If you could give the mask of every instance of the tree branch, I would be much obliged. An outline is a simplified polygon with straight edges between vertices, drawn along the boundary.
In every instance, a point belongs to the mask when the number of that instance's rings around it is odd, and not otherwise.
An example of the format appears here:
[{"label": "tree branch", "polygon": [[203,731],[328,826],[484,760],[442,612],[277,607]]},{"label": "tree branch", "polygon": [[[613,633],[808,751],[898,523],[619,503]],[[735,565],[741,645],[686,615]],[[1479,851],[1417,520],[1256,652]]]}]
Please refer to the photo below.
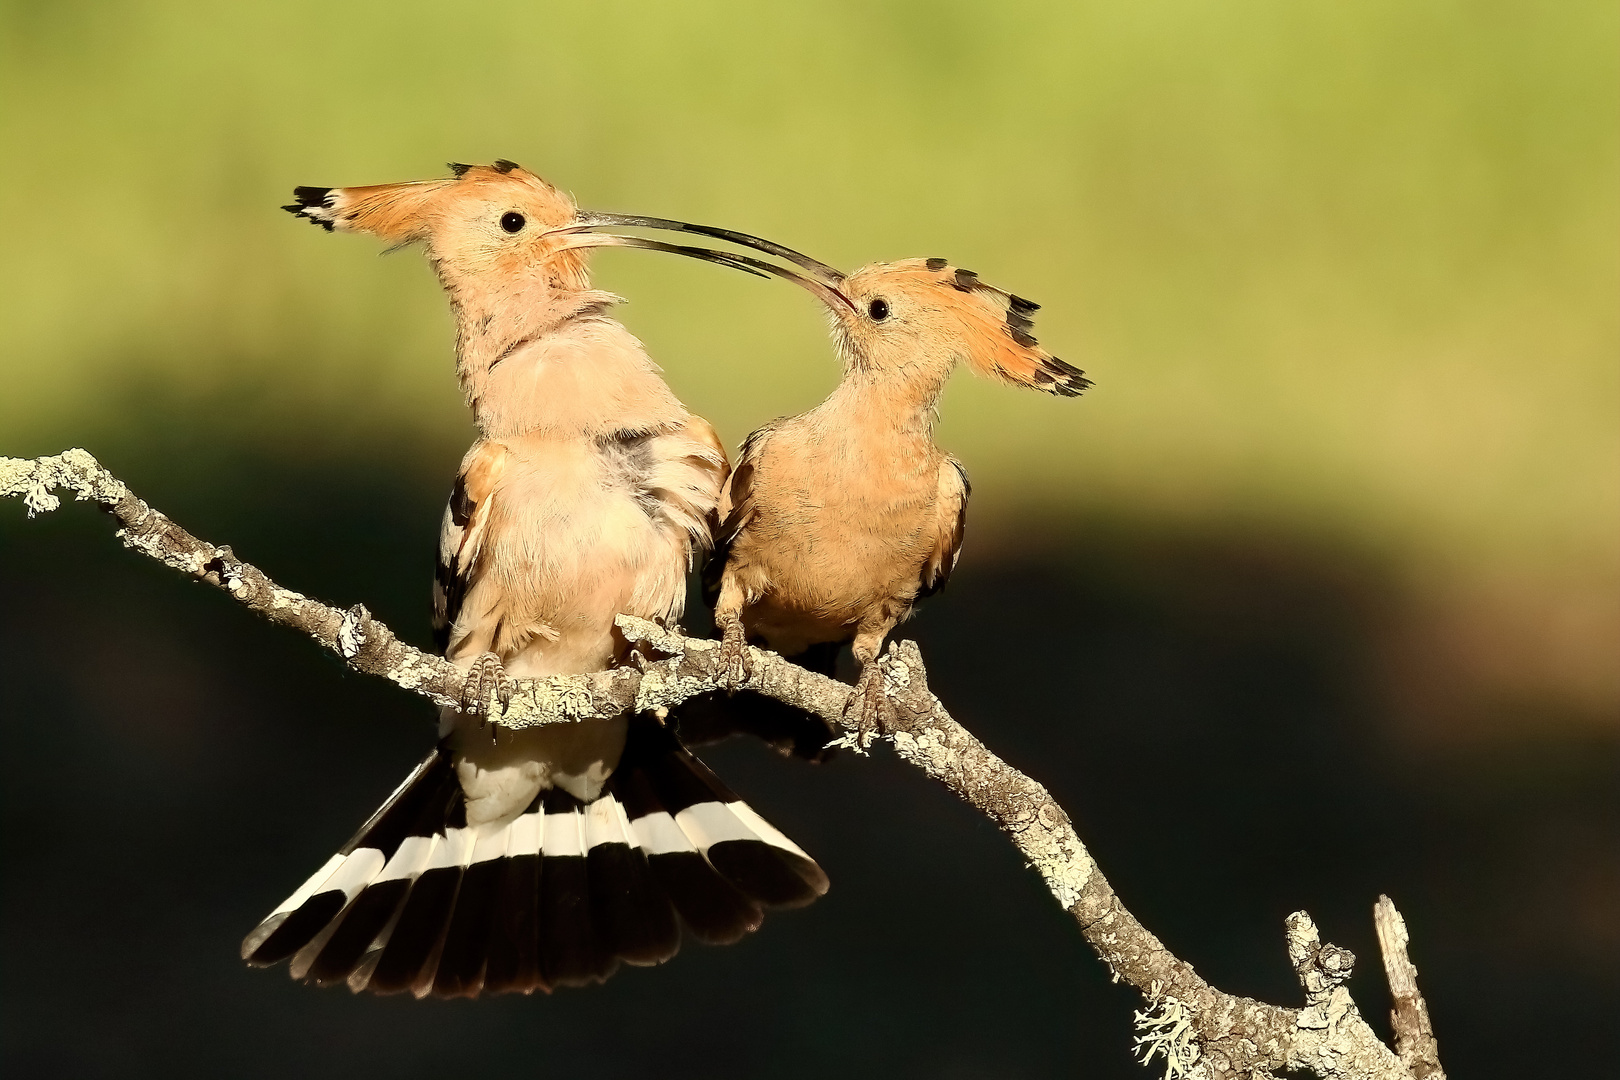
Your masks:
[{"label": "tree branch", "polygon": [[[951,717],[931,691],[916,643],[895,642],[880,660],[890,713],[885,732],[899,755],[995,821],[1035,869],[1113,976],[1143,993],[1147,1009],[1136,1013],[1136,1049],[1145,1064],[1162,1058],[1165,1078],[1255,1077],[1302,1071],[1337,1080],[1444,1080],[1426,1006],[1417,990],[1404,922],[1388,898],[1380,898],[1375,917],[1395,1007],[1396,1055],[1369,1029],[1345,987],[1356,957],[1332,944],[1323,945],[1310,916],[1298,911],[1285,921],[1288,954],[1305,992],[1304,1008],[1287,1008],[1230,995],[1211,986],[1153,936],[1121,903],[1061,809],[1041,785],[1003,762]],[[462,672],[451,663],[405,645],[359,604],[345,612],[282,588],[229,550],[198,539],[140,500],[82,449],[61,454],[37,459],[0,458],[0,497],[22,497],[31,517],[60,505],[53,491],[62,487],[105,506],[118,522],[125,545],[216,586],[269,620],[303,631],[362,673],[380,676],[446,707],[461,702]],[[639,648],[636,666],[587,675],[520,680],[504,713],[493,701],[491,722],[510,727],[611,718],[628,710],[657,711],[719,688],[718,643],[688,637],[645,620],[620,615],[618,626]],[[754,649],[751,675],[743,685],[844,727],[851,687],[788,663],[774,654]]]},{"label": "tree branch", "polygon": [[[216,587],[272,622],[303,631],[358,672],[385,678],[444,707],[460,707],[464,672],[441,657],[426,654],[402,642],[360,604],[342,611],[277,585],[259,569],[237,558],[228,546],[217,546],[199,539],[141,500],[83,449],[72,449],[58,455],[33,459],[0,458],[0,497],[22,497],[30,517],[59,507],[55,489],[72,490],[78,499],[98,502],[119,522],[118,536],[126,546]],[[512,727],[616,714],[632,705],[640,675],[628,669],[569,678],[515,680],[518,690],[505,715],[493,719]]]}]

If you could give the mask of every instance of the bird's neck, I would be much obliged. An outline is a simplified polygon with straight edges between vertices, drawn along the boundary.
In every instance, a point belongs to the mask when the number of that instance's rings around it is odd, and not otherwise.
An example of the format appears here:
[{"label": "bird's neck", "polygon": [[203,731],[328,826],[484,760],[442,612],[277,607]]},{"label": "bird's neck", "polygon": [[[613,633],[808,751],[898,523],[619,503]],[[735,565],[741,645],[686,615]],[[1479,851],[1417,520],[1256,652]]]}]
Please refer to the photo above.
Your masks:
[{"label": "bird's neck", "polygon": [[539,276],[528,279],[486,280],[482,278],[455,281],[441,273],[441,280],[448,294],[457,326],[457,376],[470,404],[482,396],[489,373],[529,340],[541,337],[587,308],[605,306],[615,299],[609,294],[586,290],[559,291],[554,281]]},{"label": "bird's neck", "polygon": [[639,343],[623,326],[603,314],[619,297],[591,289],[559,294],[548,289],[510,289],[499,294],[451,295],[458,326],[458,375],[475,420],[486,437],[598,438],[626,431],[652,432],[680,424],[687,414]]},{"label": "bird's neck", "polygon": [[588,290],[559,293],[551,281],[446,282],[457,327],[457,377],[476,422],[490,436],[524,434],[546,423],[543,395],[513,392],[518,383],[527,385],[535,382],[536,346],[581,316],[598,313],[615,299],[612,295]]},{"label": "bird's neck", "polygon": [[851,368],[822,407],[861,429],[894,437],[931,441],[938,418],[938,407],[945,383],[945,378],[897,378],[891,373]]}]

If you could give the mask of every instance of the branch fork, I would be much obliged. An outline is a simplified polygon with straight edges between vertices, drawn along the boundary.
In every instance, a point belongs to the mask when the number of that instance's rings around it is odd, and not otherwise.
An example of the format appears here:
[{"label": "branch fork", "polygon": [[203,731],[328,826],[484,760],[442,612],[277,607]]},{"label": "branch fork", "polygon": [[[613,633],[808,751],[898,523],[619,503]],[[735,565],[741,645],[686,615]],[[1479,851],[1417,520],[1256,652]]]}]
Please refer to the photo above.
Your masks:
[{"label": "branch fork", "polygon": [[[1301,1070],[1331,1080],[1444,1080],[1426,1004],[1418,991],[1405,922],[1386,896],[1374,911],[1386,975],[1394,1000],[1395,1050],[1383,1045],[1362,1018],[1345,985],[1356,962],[1351,952],[1323,942],[1309,915],[1299,911],[1285,921],[1286,950],[1306,996],[1303,1008],[1286,1008],[1228,994],[1211,986],[1153,936],[1119,900],[1059,805],[1040,784],[999,759],[951,716],[930,688],[917,644],[900,640],[879,659],[890,716],[883,733],[899,755],[994,821],[1035,869],[1115,979],[1140,991],[1147,1007],[1135,1014],[1137,1053],[1146,1064],[1162,1061],[1166,1080],[1268,1077]],[[124,545],[212,585],[266,618],[306,633],[358,672],[382,677],[443,707],[458,708],[465,682],[461,668],[404,644],[362,605],[340,610],[285,589],[229,549],[200,540],[142,501],[82,449],[36,459],[0,458],[0,497],[21,497],[30,517],[59,507],[58,488],[103,505],[117,521]],[[485,702],[490,722],[510,728],[611,718],[630,710],[658,712],[722,686],[719,643],[691,638],[654,622],[620,615],[617,626],[640,650],[633,665],[585,675],[513,680],[509,703]],[[852,734],[844,719],[852,688],[787,662],[775,654],[751,648],[752,667],[742,686],[817,715]]]}]

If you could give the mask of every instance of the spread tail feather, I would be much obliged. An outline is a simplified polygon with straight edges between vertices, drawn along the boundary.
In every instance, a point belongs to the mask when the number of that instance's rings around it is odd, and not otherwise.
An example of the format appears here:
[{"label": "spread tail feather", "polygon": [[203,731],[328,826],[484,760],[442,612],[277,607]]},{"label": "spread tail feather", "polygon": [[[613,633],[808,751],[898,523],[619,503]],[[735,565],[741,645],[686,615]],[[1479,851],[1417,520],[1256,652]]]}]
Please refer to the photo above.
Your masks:
[{"label": "spread tail feather", "polygon": [[804,906],[827,890],[827,877],[809,856],[735,796],[667,730],[648,717],[632,720],[621,763],[597,799],[587,804],[558,789],[542,792],[524,812],[507,821],[469,829],[449,750],[442,746],[417,768],[349,843],[244,939],[241,955],[254,967],[289,960],[293,977],[320,985],[347,984],[351,990],[447,997],[540,990],[603,981],[622,964],[660,964],[678,951],[681,925],[702,942],[734,942],[761,925],[764,908]]}]

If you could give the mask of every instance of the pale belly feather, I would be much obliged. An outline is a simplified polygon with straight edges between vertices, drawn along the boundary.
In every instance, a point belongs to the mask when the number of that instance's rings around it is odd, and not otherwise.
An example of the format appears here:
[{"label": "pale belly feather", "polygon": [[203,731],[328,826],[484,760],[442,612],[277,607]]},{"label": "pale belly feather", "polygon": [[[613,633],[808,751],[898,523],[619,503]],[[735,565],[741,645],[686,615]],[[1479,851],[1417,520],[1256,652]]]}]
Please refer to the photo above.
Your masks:
[{"label": "pale belly feather", "polygon": [[[447,655],[464,668],[485,652],[494,652],[513,678],[602,671],[623,659],[627,647],[613,625],[618,613],[664,619],[677,617],[684,602],[689,540],[650,517],[632,486],[590,441],[510,439],[506,466],[492,504],[488,548],[481,560],[482,572],[467,594]],[[457,732],[457,770],[467,797],[468,825],[503,820],[524,810],[537,792],[555,785],[586,801],[596,798],[622,752],[627,721],[594,721],[499,733],[478,719],[446,709],[440,730]]]}]

